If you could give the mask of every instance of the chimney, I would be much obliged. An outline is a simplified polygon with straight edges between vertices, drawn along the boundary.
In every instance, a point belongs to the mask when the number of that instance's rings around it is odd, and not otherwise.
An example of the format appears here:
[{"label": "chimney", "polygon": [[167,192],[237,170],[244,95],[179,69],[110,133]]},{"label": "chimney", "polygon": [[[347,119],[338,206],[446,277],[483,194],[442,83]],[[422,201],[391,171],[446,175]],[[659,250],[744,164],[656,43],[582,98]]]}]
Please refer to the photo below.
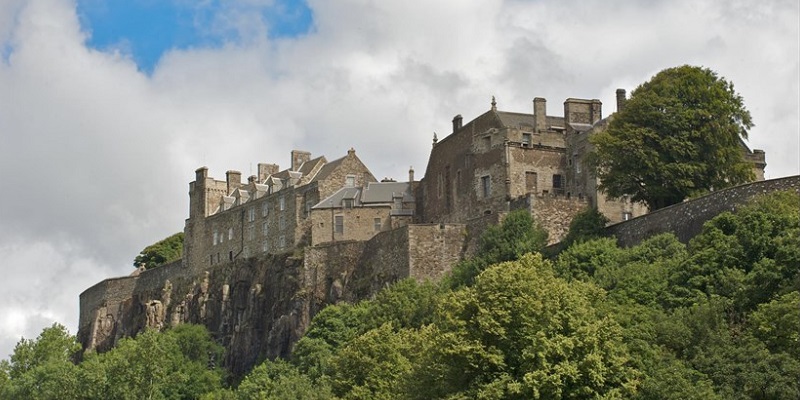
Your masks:
[{"label": "chimney", "polygon": [[538,132],[543,132],[547,130],[546,113],[546,99],[540,97],[536,97],[533,101],[534,109],[535,130],[538,134]]},{"label": "chimney", "polygon": [[452,121],[453,127],[453,134],[462,128],[462,123],[463,119],[461,115],[459,114],[454,117]]},{"label": "chimney", "polygon": [[347,152],[348,157],[350,157],[355,156],[356,151],[355,150],[352,146]]},{"label": "chimney", "polygon": [[625,103],[627,99],[626,98],[626,90],[621,88],[617,88],[619,89],[616,89],[616,100],[617,112],[621,112],[624,108]]},{"label": "chimney", "polygon": [[229,195],[236,189],[241,186],[241,172],[232,170],[226,171],[227,193]]},{"label": "chimney", "polygon": [[279,167],[277,164],[273,164],[259,163],[258,166],[258,178],[257,178],[259,182],[264,182],[268,176],[275,174],[279,171]]},{"label": "chimney", "polygon": [[195,171],[196,173],[196,183],[199,184],[205,184],[205,180],[208,176],[208,168],[204,166],[199,168]]},{"label": "chimney", "polygon": [[414,171],[413,167],[410,167],[408,173],[408,181],[410,182],[414,182]]},{"label": "chimney", "polygon": [[291,153],[291,171],[298,171],[304,162],[309,161],[311,157],[311,153],[306,151],[292,150]]}]

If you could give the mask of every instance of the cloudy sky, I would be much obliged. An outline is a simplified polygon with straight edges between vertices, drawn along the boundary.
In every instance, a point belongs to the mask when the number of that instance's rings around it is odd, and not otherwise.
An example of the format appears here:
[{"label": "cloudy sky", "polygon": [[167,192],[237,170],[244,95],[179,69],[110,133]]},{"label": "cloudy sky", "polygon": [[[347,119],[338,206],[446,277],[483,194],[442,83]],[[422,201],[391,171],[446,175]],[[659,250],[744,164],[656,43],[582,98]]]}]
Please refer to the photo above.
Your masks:
[{"label": "cloudy sky", "polygon": [[352,145],[377,177],[405,178],[410,165],[423,175],[433,132],[447,135],[453,115],[462,114],[467,121],[487,110],[494,94],[502,111],[531,112],[533,97],[547,97],[550,115],[561,115],[566,97],[601,99],[605,116],[614,111],[614,89],[631,90],[663,68],[686,64],[707,66],[734,83],[756,121],[748,144],[767,151],[767,178],[799,174],[800,12],[797,0],[756,1],[670,0],[635,1],[515,0],[384,1],[341,0],[1,0],[0,5],[0,175],[4,189],[0,201],[0,357],[6,357],[20,336],[33,337],[56,320],[76,333],[79,293],[101,279],[131,273],[133,258],[143,247],[182,229],[188,206],[187,186],[198,166],[209,166],[211,175],[222,179],[227,169],[241,170],[247,177],[259,161],[288,165],[290,149],[302,149],[333,159],[343,156]]}]

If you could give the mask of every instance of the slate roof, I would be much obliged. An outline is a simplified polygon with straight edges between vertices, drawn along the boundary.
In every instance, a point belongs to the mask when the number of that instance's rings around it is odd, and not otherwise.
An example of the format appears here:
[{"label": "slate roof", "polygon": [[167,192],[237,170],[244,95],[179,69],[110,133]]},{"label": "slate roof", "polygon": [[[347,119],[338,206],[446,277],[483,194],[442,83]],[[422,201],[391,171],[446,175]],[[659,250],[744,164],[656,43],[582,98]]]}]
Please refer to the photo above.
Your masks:
[{"label": "slate roof", "polygon": [[535,126],[535,120],[533,115],[531,114],[508,112],[502,111],[498,111],[497,114],[500,119],[502,124],[507,127],[517,127],[521,125]]},{"label": "slate roof", "polygon": [[403,202],[411,202],[415,200],[410,193],[410,186],[408,182],[370,182],[364,190],[362,194],[362,202],[367,203],[391,203],[395,194],[403,194]]},{"label": "slate roof", "polygon": [[365,206],[370,206],[391,205],[395,195],[402,195],[404,203],[414,202],[414,198],[410,192],[410,186],[408,182],[369,182],[366,189],[359,187],[347,187],[340,189],[329,197],[324,199],[312,207],[314,209],[320,209],[341,208],[344,199],[354,199],[353,207]]},{"label": "slate roof", "polygon": [[340,158],[332,161],[324,165],[319,171],[316,175],[310,182],[320,181],[325,179],[344,161],[345,157]]}]

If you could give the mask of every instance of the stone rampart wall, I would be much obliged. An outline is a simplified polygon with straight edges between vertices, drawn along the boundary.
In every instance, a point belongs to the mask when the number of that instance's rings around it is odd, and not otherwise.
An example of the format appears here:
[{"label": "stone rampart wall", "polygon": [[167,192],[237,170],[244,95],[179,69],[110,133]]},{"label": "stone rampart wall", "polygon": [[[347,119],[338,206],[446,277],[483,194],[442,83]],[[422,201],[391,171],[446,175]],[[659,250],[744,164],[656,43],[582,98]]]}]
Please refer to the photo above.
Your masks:
[{"label": "stone rampart wall", "polygon": [[408,227],[408,233],[407,238],[408,242],[407,275],[419,281],[429,280],[437,281],[450,271],[455,264],[463,258],[466,248],[468,232],[465,224],[428,224],[424,225],[412,225]]},{"label": "stone rampart wall", "polygon": [[800,193],[800,175],[782,178],[755,182],[713,192],[702,197],[664,208],[628,221],[606,227],[606,234],[617,236],[620,246],[632,246],[651,236],[666,232],[673,232],[681,242],[686,243],[694,236],[701,232],[704,223],[722,212],[734,210],[738,206],[758,195],[785,190]]}]

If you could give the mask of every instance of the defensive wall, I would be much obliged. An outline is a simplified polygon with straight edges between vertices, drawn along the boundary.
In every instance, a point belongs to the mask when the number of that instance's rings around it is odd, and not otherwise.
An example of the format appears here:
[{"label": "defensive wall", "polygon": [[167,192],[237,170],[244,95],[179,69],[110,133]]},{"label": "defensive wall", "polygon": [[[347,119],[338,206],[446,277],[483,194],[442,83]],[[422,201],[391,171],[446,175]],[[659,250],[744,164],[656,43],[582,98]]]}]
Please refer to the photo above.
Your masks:
[{"label": "defensive wall", "polygon": [[673,232],[681,242],[686,243],[694,236],[701,232],[704,223],[722,212],[735,210],[739,206],[756,196],[778,191],[793,191],[800,194],[800,175],[749,183],[712,192],[704,196],[657,210],[651,213],[609,226],[605,230],[606,234],[616,236],[621,246],[634,246],[649,237],[666,232]]}]

